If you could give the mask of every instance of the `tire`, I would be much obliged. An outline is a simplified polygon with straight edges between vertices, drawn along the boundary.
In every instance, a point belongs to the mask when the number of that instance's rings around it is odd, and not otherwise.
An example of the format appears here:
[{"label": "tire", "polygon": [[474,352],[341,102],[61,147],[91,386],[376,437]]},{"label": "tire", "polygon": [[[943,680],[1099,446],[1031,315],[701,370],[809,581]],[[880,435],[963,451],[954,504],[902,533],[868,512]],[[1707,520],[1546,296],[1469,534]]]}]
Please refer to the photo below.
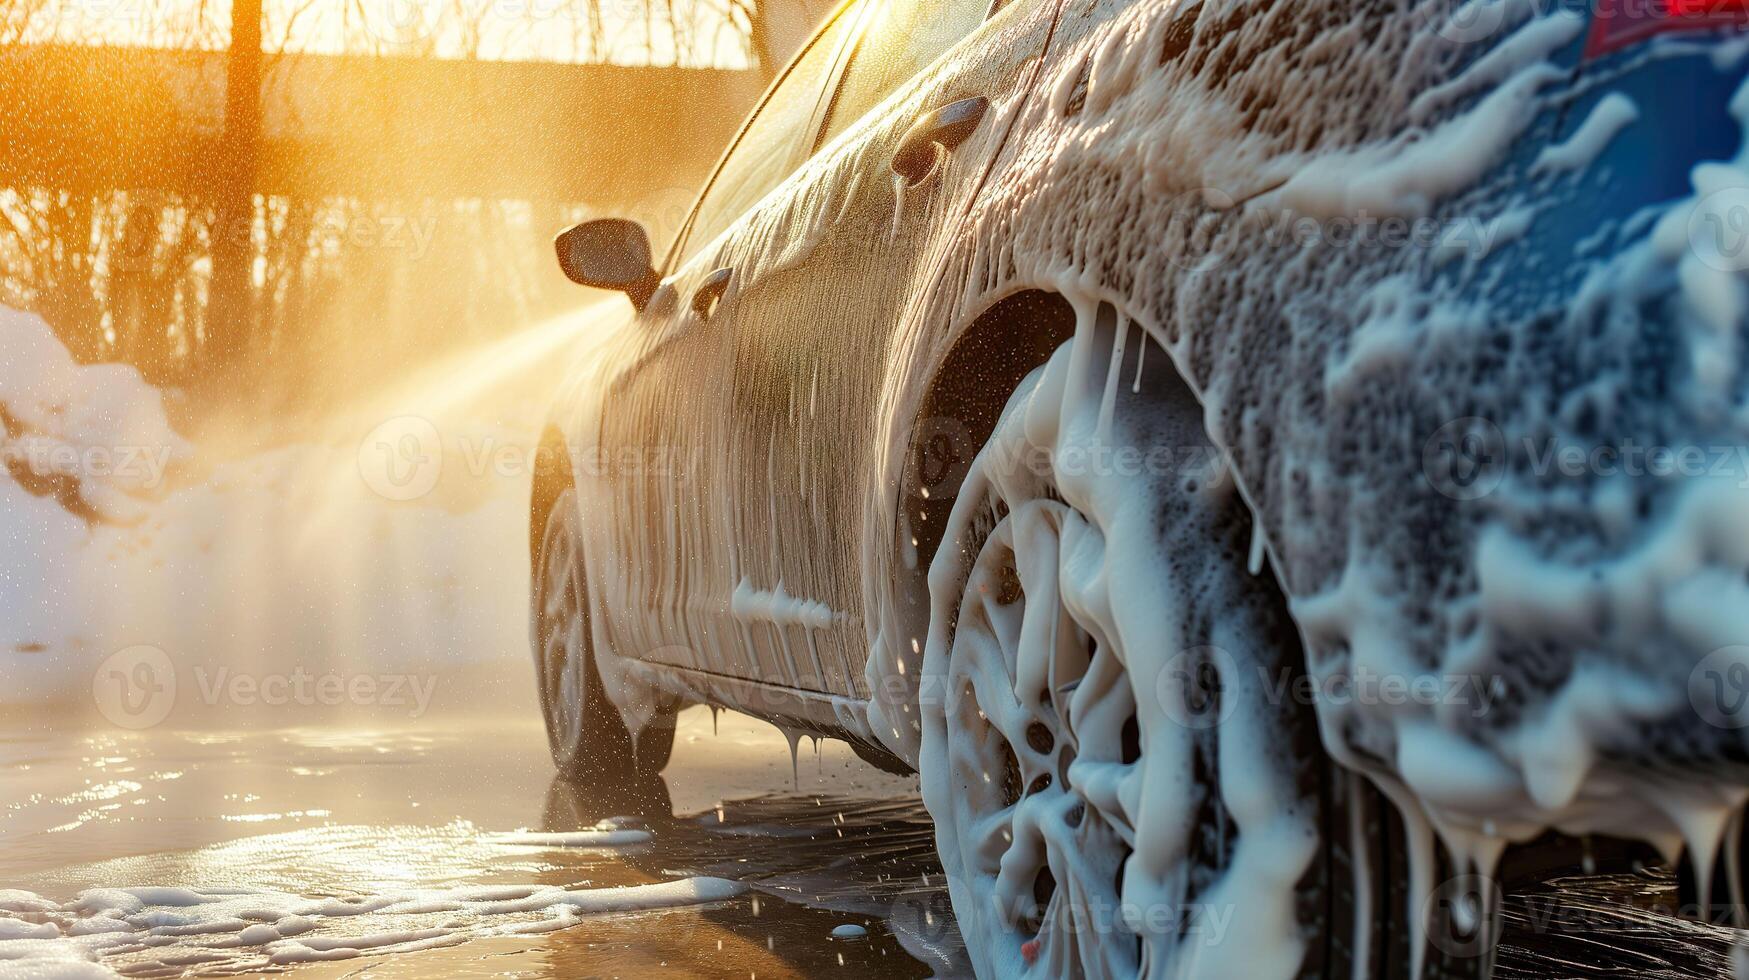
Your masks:
[{"label": "tire", "polygon": [[[1370,785],[1336,766],[1321,745],[1314,708],[1302,698],[1280,696],[1305,670],[1299,639],[1271,577],[1250,573],[1250,515],[1202,428],[1202,409],[1161,350],[1105,307],[1017,389],[961,487],[930,571],[930,620],[919,709],[924,725],[919,769],[957,919],[980,977],[1407,977],[1414,968],[1403,922],[1411,906],[1402,854],[1403,823]],[[1482,977],[1489,967],[1486,951],[1452,958],[1428,947],[1424,976]]]},{"label": "tire", "polygon": [[666,766],[673,748],[675,711],[650,690],[629,690],[631,682],[618,681],[622,704],[628,697],[659,708],[635,713],[648,719],[633,738],[621,709],[603,682],[590,616],[575,488],[566,488],[548,509],[531,570],[531,636],[541,704],[552,758],[562,778],[631,785],[654,776]]},{"label": "tire", "polygon": [[663,778],[652,776],[629,783],[600,783],[556,777],[548,787],[539,828],[540,832],[559,833],[587,830],[600,826],[605,819],[631,817],[648,822],[662,822],[671,819],[674,813],[671,794]]}]

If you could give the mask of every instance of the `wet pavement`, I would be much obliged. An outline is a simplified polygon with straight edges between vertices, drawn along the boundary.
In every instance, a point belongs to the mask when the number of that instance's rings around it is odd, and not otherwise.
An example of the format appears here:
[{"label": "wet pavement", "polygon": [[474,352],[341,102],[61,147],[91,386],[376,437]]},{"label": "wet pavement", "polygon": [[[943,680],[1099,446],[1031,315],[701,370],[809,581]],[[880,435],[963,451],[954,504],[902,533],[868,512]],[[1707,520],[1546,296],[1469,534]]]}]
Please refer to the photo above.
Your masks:
[{"label": "wet pavement", "polygon": [[[553,780],[540,728],[527,720],[390,730],[161,731],[73,730],[42,722],[0,736],[0,908],[12,888],[35,894],[50,912],[22,918],[53,922],[92,888],[195,889],[204,905],[181,894],[147,895],[152,929],[104,947],[103,964],[128,976],[245,975],[288,972],[311,977],[549,976],[916,977],[964,975],[965,963],[914,780],[877,773],[835,743],[804,744],[795,768],[784,736],[761,722],[694,709],[684,715],[673,762],[663,780],[636,787],[577,786]],[[1730,977],[1731,932],[1677,921],[1665,912],[1676,887],[1667,874],[1648,873],[1547,883],[1508,898],[1499,965],[1505,977]],[[555,919],[536,897],[719,879],[739,893],[642,911],[572,910]],[[273,921],[287,938],[247,936],[240,929]]]},{"label": "wet pavement", "polygon": [[[461,730],[77,733],[38,729],[0,739],[0,889],[22,889],[69,910],[82,891],[104,888],[192,888],[208,896],[240,892],[284,902],[422,900],[358,914],[315,916],[298,949],[362,946],[336,962],[272,963],[273,945],[235,946],[238,930],[165,918],[158,931],[189,930],[171,942],[104,954],[104,964],[128,976],[252,974],[290,969],[312,976],[640,976],[761,977],[954,975],[964,967],[915,780],[879,774],[835,743],[804,743],[794,768],[785,737],[765,724],[725,713],[716,733],[710,713],[698,709],[684,715],[673,763],[663,780],[636,787],[581,787],[552,779],[543,735],[534,723],[477,724]],[[431,897],[491,888],[495,899],[532,886],[580,891],[685,880],[699,875],[751,886],[728,901],[665,910],[585,914],[549,933],[539,915],[480,914],[478,905],[432,909]],[[648,843],[601,848],[553,845],[515,831],[554,834],[598,828],[605,819],[611,829],[647,832]],[[834,937],[842,925],[866,930],[859,938]]]}]

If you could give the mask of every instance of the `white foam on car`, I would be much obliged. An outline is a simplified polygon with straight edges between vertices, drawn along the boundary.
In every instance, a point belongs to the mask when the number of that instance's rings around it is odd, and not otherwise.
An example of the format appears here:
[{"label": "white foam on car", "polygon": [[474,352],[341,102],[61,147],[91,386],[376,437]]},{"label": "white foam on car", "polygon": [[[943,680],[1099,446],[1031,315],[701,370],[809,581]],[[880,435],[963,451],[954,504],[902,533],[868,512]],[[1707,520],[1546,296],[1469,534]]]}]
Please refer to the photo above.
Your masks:
[{"label": "white foam on car", "polygon": [[1368,213],[1386,217],[1427,217],[1435,202],[1473,185],[1489,170],[1501,162],[1541,109],[1537,97],[1543,88],[1564,76],[1552,66],[1542,63],[1514,75],[1471,110],[1444,123],[1430,132],[1412,134],[1399,140],[1306,156],[1285,166],[1292,174],[1280,188],[1260,200],[1259,204],[1320,218],[1336,218]]},{"label": "white foam on car", "polygon": [[[1441,845],[1459,874],[1491,875],[1505,847],[1553,829],[1645,839],[1673,856],[1687,849],[1705,880],[1746,793],[1707,779],[1704,754],[1742,745],[1736,732],[1700,722],[1690,685],[1708,652],[1749,642],[1749,487],[1737,476],[1541,483],[1509,468],[1486,501],[1453,503],[1434,492],[1420,465],[1425,433],[1405,423],[1486,416],[1508,442],[1566,433],[1581,408],[1672,445],[1749,445],[1743,338],[1749,314],[1749,280],[1743,269],[1696,255],[1691,229],[1728,219],[1734,189],[1749,188],[1749,151],[1694,168],[1693,193],[1614,228],[1615,254],[1580,249],[1590,275],[1552,323],[1537,323],[1586,353],[1594,374],[1559,377],[1525,335],[1510,359],[1482,367],[1512,319],[1485,300],[1504,272],[1468,265],[1446,287],[1391,284],[1414,266],[1331,247],[1293,249],[1261,237],[1282,214],[1320,218],[1434,217],[1500,231],[1504,243],[1523,241],[1546,212],[1518,212],[1500,167],[1561,101],[1585,91],[1548,58],[1579,35],[1568,14],[1538,15],[1531,3],[1476,0],[1449,20],[1489,14],[1506,27],[1478,46],[1453,37],[1444,18],[1397,16],[1317,23],[1318,5],[1095,3],[1066,12],[1059,34],[1069,39],[1014,127],[1014,143],[969,217],[973,256],[953,321],[963,325],[1003,296],[1035,288],[1065,295],[1078,313],[1077,343],[1093,329],[1099,302],[1110,302],[1158,341],[1203,403],[1209,436],[1235,459],[1236,477],[1303,632],[1313,678],[1324,691],[1368,673],[1439,684],[1493,676],[1486,716],[1472,703],[1318,704],[1327,750],[1386,790],[1407,820],[1416,975],[1426,966],[1426,923]],[[1541,157],[1539,200],[1581,200],[1594,162],[1644,111],[1603,77],[1601,101]],[[1661,317],[1679,351],[1657,397],[1629,385],[1637,365],[1607,356],[1632,350],[1642,316]],[[1220,77],[1157,58],[1180,15],[1219,45]],[[868,683],[874,690],[915,652],[893,619],[876,625]],[[877,703],[870,727],[902,752],[919,753],[912,718]],[[1545,689],[1534,682],[1537,651],[1551,644],[1572,658]],[[1244,930],[1245,947],[1281,950],[1292,939],[1272,926]],[[1113,588],[1118,601],[1159,575],[1137,569]],[[1741,72],[1743,44],[1716,51],[1719,71]],[[1416,517],[1448,532],[1450,547],[1408,529]],[[944,335],[914,359],[939,364],[952,338]],[[1739,124],[1749,123],[1749,84],[1730,106]],[[1673,42],[1637,54],[1649,59],[1694,52]],[[1262,122],[1241,127],[1248,106],[1265,95]],[[1083,69],[1090,75],[1084,106],[1072,111]],[[894,439],[891,473],[902,473],[903,441]]]},{"label": "white foam on car", "polygon": [[[1429,290],[1422,319],[1363,303],[1398,268],[1325,249],[1283,250],[1258,239],[1274,217],[1429,216],[1454,200],[1470,209],[1450,218],[1495,223],[1509,207],[1494,195],[1467,196],[1522,140],[1568,74],[1546,60],[1572,21],[1532,15],[1530,0],[1427,5],[1452,17],[1495,9],[1510,26],[1480,51],[1452,38],[1439,17],[1316,22],[1323,4],[1142,4],[1108,0],[1064,9],[1063,38],[1031,100],[999,100],[976,140],[1013,125],[1014,141],[964,225],[974,239],[956,309],[922,309],[899,340],[974,317],[996,299],[1033,287],[1068,296],[1087,335],[1104,300],[1160,344],[1203,403],[1210,437],[1236,460],[1235,484],[1258,518],[1267,559],[1293,601],[1315,679],[1326,684],[1369,670],[1437,681],[1500,668],[1555,631],[1584,652],[1554,690],[1513,688],[1522,709],[1512,722],[1486,728],[1451,706],[1319,705],[1326,747],[1389,792],[1408,820],[1413,889],[1406,912],[1419,924],[1435,881],[1435,838],[1466,868],[1487,874],[1505,842],[1529,840],[1546,828],[1622,835],[1710,859],[1742,792],[1612,763],[1650,723],[1689,711],[1689,680],[1708,642],[1733,638],[1747,598],[1749,490],[1696,478],[1659,484],[1641,518],[1627,489],[1553,491],[1509,474],[1485,506],[1436,513],[1461,542],[1424,578],[1431,543],[1391,520],[1435,499],[1413,458],[1422,448],[1357,409],[1403,402],[1450,420],[1484,411],[1509,439],[1558,430],[1560,415],[1530,401],[1553,383],[1531,356],[1471,379],[1495,311],[1470,308],[1472,289]],[[1690,198],[1648,212],[1655,231],[1595,265],[1556,331],[1601,310],[1599,344],[1626,350],[1640,302],[1661,299],[1688,368],[1671,377],[1664,437],[1749,443],[1741,363],[1749,289],[1742,272],[1708,265],[1689,249],[1689,227],[1726,207],[1718,191],[1749,186],[1749,146],[1734,159],[1696,168]],[[844,178],[862,165],[858,149],[828,154],[801,169],[781,193],[805,191],[751,222],[732,291],[812,252],[821,214],[842,212]],[[866,604],[870,691],[920,665],[920,646],[890,602],[875,594]],[[1227,29],[1224,79],[1158,58],[1176,18],[1189,13],[1205,35]],[[841,723],[916,759],[918,722],[899,704],[877,702],[865,716],[846,704]],[[1562,410],[1632,406],[1627,365],[1611,364],[1595,378],[1570,384]],[[604,598],[633,609],[661,567],[610,546]],[[866,568],[889,543],[893,480],[879,481],[868,511]],[[1258,951],[1290,949],[1295,939],[1273,915],[1241,937]],[[1572,163],[1603,144],[1609,116],[1567,141]],[[1423,127],[1411,112],[1420,97],[1465,108]],[[896,363],[883,404],[907,404],[900,389],[925,375]],[[1289,831],[1256,825],[1258,850],[1291,849]],[[924,78],[889,105],[921,111],[929,92]],[[738,568],[725,542],[692,542],[724,568]],[[1111,586],[1116,600],[1155,577],[1142,567]],[[1284,29],[1296,44],[1294,60],[1261,56]],[[1271,96],[1261,124],[1247,126],[1244,99]],[[940,364],[947,337],[903,355]],[[1368,332],[1378,344],[1325,384]],[[1068,114],[1083,65],[1089,67],[1085,105]],[[903,442],[894,439],[883,476],[902,472]],[[1462,100],[1427,94],[1463,78]],[[1739,121],[1749,120],[1749,85],[1732,105]],[[1223,209],[1186,217],[1190,199]],[[672,341],[672,335],[636,339],[647,350]],[[0,498],[0,515],[34,502]],[[701,658],[727,657],[711,637]],[[1236,879],[1217,888],[1266,888]]]},{"label": "white foam on car", "polygon": [[822,602],[798,598],[789,594],[781,582],[770,591],[755,589],[747,578],[743,578],[731,595],[731,613],[742,622],[802,626],[814,629],[825,629],[846,618]]},{"label": "white foam on car", "polygon": [[1611,92],[1595,106],[1586,120],[1565,142],[1544,149],[1533,168],[1540,172],[1578,171],[1590,166],[1613,140],[1641,118],[1639,111],[1633,100],[1618,92]]},{"label": "white foam on car", "polygon": [[[1232,567],[1211,521],[1236,490],[1219,460],[1147,481],[1070,463],[1132,439],[1139,420],[1118,413],[1114,394],[1124,382],[1133,324],[1100,316],[1097,305],[1082,310],[1078,335],[1020,387],[957,499],[930,581],[934,613],[923,669],[946,699],[925,708],[923,793],[938,821],[938,840],[972,955],[986,975],[1223,976],[1293,976],[1310,942],[1300,928],[1294,890],[1318,854],[1314,804],[1302,791],[1295,754],[1283,750],[1280,727],[1292,709],[1270,696],[1273,644],[1242,566]],[[1219,660],[1223,720],[1209,790],[1238,831],[1209,869],[1196,841],[1204,797],[1187,783],[1207,727],[1189,723],[1182,654],[1201,646],[1236,652]],[[1053,770],[1053,754],[1030,744],[1032,728],[1066,717],[1064,738],[1076,751],[1065,778],[1032,785],[1016,803],[1006,804],[990,772],[1000,764],[985,723],[1016,753],[1022,785]],[[1047,867],[1056,882],[1059,908],[1034,937],[1002,915],[1031,901],[1036,876]],[[1094,814],[1133,850],[1122,867],[1122,892],[1109,894],[1111,845],[1082,847],[1074,835]],[[993,607],[990,597],[1001,590],[983,565],[1014,554],[1025,602]],[[1084,674],[1065,675],[1075,662],[1056,623],[1071,622],[1089,638],[1093,654]],[[1142,754],[1135,763],[1122,762],[1120,721],[1134,712]],[[1032,692],[1065,688],[1073,689],[1067,709],[1041,706]],[[1041,458],[1062,461],[1045,486],[1038,471],[1015,461]],[[1139,964],[1120,930],[1141,937]],[[1230,915],[1243,908],[1243,927]]]}]

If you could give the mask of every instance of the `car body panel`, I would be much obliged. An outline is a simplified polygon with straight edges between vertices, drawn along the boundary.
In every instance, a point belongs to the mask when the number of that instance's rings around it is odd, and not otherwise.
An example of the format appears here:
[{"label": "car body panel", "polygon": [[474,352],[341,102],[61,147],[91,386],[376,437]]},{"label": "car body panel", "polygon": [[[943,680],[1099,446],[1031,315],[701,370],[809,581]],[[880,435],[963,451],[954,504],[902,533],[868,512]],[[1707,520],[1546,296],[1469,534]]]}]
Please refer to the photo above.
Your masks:
[{"label": "car body panel", "polygon": [[[1062,291],[1086,318],[1104,301],[1159,343],[1204,404],[1207,427],[1259,522],[1262,550],[1291,600],[1317,683],[1337,686],[1364,674],[1488,683],[1487,703],[1319,704],[1326,745],[1346,764],[1421,793],[1443,828],[1540,827],[1634,834],[1669,825],[1655,791],[1605,808],[1588,767],[1692,769],[1742,754],[1737,736],[1684,711],[1704,632],[1648,609],[1718,583],[1721,602],[1745,572],[1737,551],[1704,548],[1707,508],[1741,498],[1742,486],[1590,473],[1564,480],[1537,472],[1528,446],[1632,439],[1649,446],[1746,445],[1740,317],[1719,336],[1702,327],[1708,301],[1743,287],[1652,239],[1699,196],[1696,165],[1742,166],[1744,91],[1749,45],[1729,34],[1667,36],[1586,61],[1583,15],[1539,12],[1476,39],[1443,28],[1459,4],[1110,3],[1069,6],[1041,80],[1050,97],[1030,102],[973,212],[973,281],[989,285],[941,319],[958,324],[1017,289]],[[1436,799],[1445,778],[1406,748],[1435,742],[1498,769],[1500,799]],[[1501,451],[1476,460],[1495,485],[1477,494],[1435,472],[1443,432],[1478,421]],[[1636,116],[1587,155],[1567,144],[1611,93],[1631,101]],[[1354,233],[1369,218],[1427,224],[1433,236],[1397,242]],[[1594,611],[1572,621],[1540,582],[1604,583],[1573,588]],[[1593,717],[1576,708],[1577,690],[1607,690]],[[1543,161],[1557,147],[1586,157],[1572,168]],[[1692,556],[1652,572],[1661,550]],[[1317,241],[1295,239],[1302,217]]]},{"label": "car body panel", "polygon": [[[1693,528],[1683,515],[1696,481],[1586,477],[1549,485],[1517,450],[1481,464],[1512,491],[1474,495],[1430,476],[1428,454],[1450,425],[1482,419],[1504,448],[1556,438],[1745,445],[1743,370],[1707,386],[1696,351],[1737,359],[1748,344],[1705,349],[1696,292],[1651,240],[1660,220],[1696,196],[1695,165],[1742,158],[1743,133],[1730,109],[1749,72],[1749,45],[1725,33],[1667,35],[1588,58],[1589,23],[1575,11],[1539,11],[1477,38],[1449,28],[1456,0],[1394,4],[1069,0],[1025,98],[999,99],[979,139],[1007,132],[991,165],[910,217],[883,174],[881,153],[918,113],[959,96],[948,66],[899,93],[883,114],[818,155],[737,232],[675,275],[654,329],[635,328],[600,377],[608,406],[570,410],[567,434],[616,446],[668,439],[712,453],[693,482],[621,487],[627,497],[598,500],[604,523],[631,513],[649,537],[590,560],[627,583],[610,592],[617,650],[689,670],[688,697],[714,697],[698,676],[735,675],[765,680],[755,712],[799,717],[774,691],[822,688],[836,728],[915,764],[919,566],[904,519],[920,418],[938,367],[983,312],[1024,289],[1059,292],[1086,318],[1104,301],[1161,346],[1204,405],[1206,426],[1258,521],[1262,552],[1290,598],[1318,681],[1372,669],[1435,677],[1490,676],[1504,686],[1487,716],[1425,704],[1390,713],[1319,707],[1327,746],[1343,761],[1385,780],[1417,781],[1398,754],[1404,737],[1437,734],[1491,755],[1520,783],[1505,815],[1607,832],[1650,817],[1626,805],[1608,819],[1558,791],[1522,741],[1559,708],[1565,683],[1593,667],[1628,671],[1661,697],[1680,693],[1698,652],[1657,617],[1610,634],[1575,627],[1556,637],[1505,604],[1512,561],[1560,574],[1598,574]],[[1729,733],[1672,729],[1628,716],[1562,737],[1625,765],[1717,759],[1733,751]],[[681,297],[724,266],[758,270],[726,304],[732,332],[698,329]],[[1570,145],[1612,96],[1631,103],[1635,115],[1573,168],[1546,164],[1546,151]],[[734,589],[745,581],[761,600],[784,590],[830,623],[782,626],[735,616]],[[1714,571],[1744,577],[1731,559],[1714,555],[1672,580],[1634,580],[1665,602]],[[1333,238],[1369,218],[1434,230],[1432,239]],[[695,371],[655,372],[666,345],[693,350]],[[853,302],[881,309],[879,330],[857,333]],[[793,310],[819,312],[818,332],[797,335]],[[900,240],[918,249],[900,272],[890,264]],[[687,408],[663,388],[694,386]],[[1298,218],[1311,218],[1315,242],[1298,238]],[[661,541],[687,562],[662,561]]]},{"label": "car body panel", "polygon": [[[877,399],[883,387],[892,335],[944,242],[951,242],[1013,115],[1010,106],[1026,97],[1054,21],[1056,0],[1011,2],[959,48],[825,148],[720,239],[703,247],[669,277],[641,317],[616,337],[575,385],[559,418],[569,440],[629,465],[595,478],[585,507],[615,518],[597,522],[600,546],[589,549],[590,579],[600,593],[615,652],[642,661],[840,697],[865,698],[866,624],[861,605],[860,538]],[[892,157],[915,121],[935,108],[979,95],[996,103],[976,130],[920,188],[899,188],[891,172]],[[734,274],[714,316],[700,316],[689,299],[710,276],[726,268]]]}]

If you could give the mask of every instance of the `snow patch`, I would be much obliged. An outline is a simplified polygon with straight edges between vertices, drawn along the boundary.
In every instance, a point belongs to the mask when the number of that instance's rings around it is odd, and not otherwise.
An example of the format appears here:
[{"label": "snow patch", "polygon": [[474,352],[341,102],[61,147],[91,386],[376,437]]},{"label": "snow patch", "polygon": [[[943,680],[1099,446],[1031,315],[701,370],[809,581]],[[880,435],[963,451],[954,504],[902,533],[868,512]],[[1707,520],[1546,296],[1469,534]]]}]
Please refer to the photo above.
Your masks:
[{"label": "snow patch", "polygon": [[[476,495],[395,502],[376,494],[361,471],[360,438],[378,419],[326,442],[308,442],[207,464],[194,481],[195,450],[168,426],[163,395],[126,366],[78,366],[38,317],[0,309],[0,408],[7,423],[0,450],[11,469],[0,469],[0,674],[6,678],[0,703],[90,702],[97,666],[111,653],[143,643],[164,650],[178,671],[178,712],[226,698],[224,684],[232,675],[395,671],[410,675],[399,704],[374,707],[389,716],[416,717],[429,703],[411,694],[441,684],[443,668],[502,650],[505,638],[525,634],[527,557],[512,529],[526,526],[527,478],[484,478],[467,489]],[[462,423],[446,431],[452,440],[493,447],[532,444],[532,437],[511,425]],[[76,460],[77,481],[59,486],[18,470],[35,460],[53,466]],[[123,461],[104,452],[137,449],[141,453],[117,474],[104,463]],[[458,471],[470,462],[458,452],[444,462]]]},{"label": "snow patch", "polygon": [[[145,503],[164,489],[172,467],[189,459],[193,448],[171,428],[166,416],[163,396],[130,366],[118,364],[79,365],[41,318],[0,307],[0,345],[7,353],[0,361],[0,454],[13,480],[24,479],[45,490],[42,484],[69,480],[72,486],[65,493],[93,518],[116,522],[140,519]],[[0,526],[8,540],[21,538],[17,525]]]}]

